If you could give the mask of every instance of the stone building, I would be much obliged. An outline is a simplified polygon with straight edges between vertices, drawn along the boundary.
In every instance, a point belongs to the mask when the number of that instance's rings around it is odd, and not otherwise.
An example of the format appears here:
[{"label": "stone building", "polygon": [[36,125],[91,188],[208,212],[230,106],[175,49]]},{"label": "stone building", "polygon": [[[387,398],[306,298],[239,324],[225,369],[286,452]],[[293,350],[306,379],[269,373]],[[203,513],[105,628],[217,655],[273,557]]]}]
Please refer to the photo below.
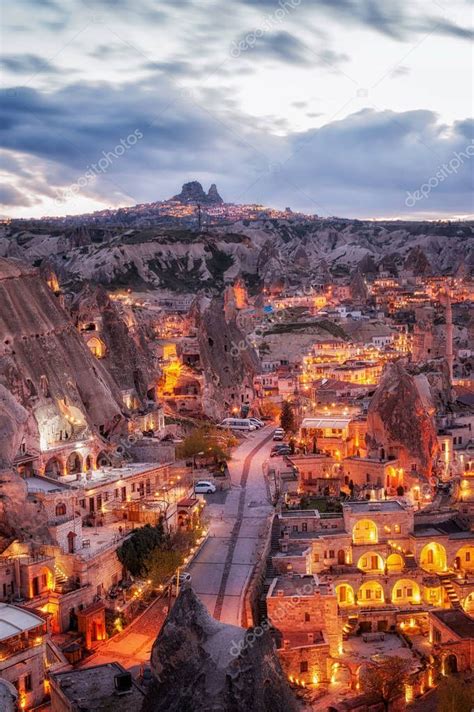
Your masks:
[{"label": "stone building", "polygon": [[281,637],[278,653],[284,670],[288,677],[306,683],[328,681],[330,677],[331,659],[339,654],[342,644],[342,624],[338,617],[338,609],[334,588],[330,585],[319,585],[314,575],[298,575],[291,573],[284,576],[280,576],[274,579],[270,587],[266,598],[268,622],[277,629]]}]

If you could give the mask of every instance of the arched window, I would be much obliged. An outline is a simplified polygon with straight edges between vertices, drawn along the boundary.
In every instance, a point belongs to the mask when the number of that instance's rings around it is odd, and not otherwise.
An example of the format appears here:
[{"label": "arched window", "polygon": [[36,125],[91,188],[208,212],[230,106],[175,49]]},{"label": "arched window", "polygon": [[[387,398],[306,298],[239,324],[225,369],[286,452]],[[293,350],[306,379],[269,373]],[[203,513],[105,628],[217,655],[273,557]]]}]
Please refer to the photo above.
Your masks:
[{"label": "arched window", "polygon": [[66,514],[66,507],[65,503],[58,503],[55,510],[56,516],[62,516]]}]

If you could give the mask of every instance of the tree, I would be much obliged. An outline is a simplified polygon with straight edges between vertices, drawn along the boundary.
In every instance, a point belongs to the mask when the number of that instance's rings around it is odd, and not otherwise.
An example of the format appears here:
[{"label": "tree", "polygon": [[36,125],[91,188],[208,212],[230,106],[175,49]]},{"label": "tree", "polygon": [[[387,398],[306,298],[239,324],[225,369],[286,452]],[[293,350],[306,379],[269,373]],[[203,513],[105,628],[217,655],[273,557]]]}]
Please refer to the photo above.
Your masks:
[{"label": "tree", "polygon": [[154,527],[148,524],[134,531],[130,537],[124,541],[122,545],[117,549],[117,556],[119,560],[128,571],[134,576],[146,576],[146,561],[149,555],[155,548],[164,547],[169,544],[169,535],[166,534],[162,523],[161,522]]},{"label": "tree", "polygon": [[409,666],[408,662],[402,658],[395,656],[384,658],[378,662],[369,664],[362,672],[360,680],[361,688],[364,692],[378,696],[383,702],[385,711],[389,709],[389,703],[395,698],[403,694]]},{"label": "tree", "polygon": [[182,564],[184,557],[182,552],[177,550],[156,548],[150,553],[145,562],[147,576],[155,587],[164,584],[175,572],[178,567]]},{"label": "tree", "polygon": [[442,680],[437,690],[437,710],[440,712],[471,712],[474,707],[474,684],[471,682],[467,682],[453,676],[448,676]]},{"label": "tree", "polygon": [[296,432],[296,427],[293,409],[291,405],[288,401],[283,401],[282,408],[280,416],[280,424],[283,429],[287,432]]},{"label": "tree", "polygon": [[178,457],[183,459],[193,457],[201,452],[210,457],[213,457],[216,461],[221,462],[229,459],[230,455],[229,449],[236,443],[235,437],[226,433],[225,431],[219,431],[210,427],[202,426],[192,431],[183,441],[179,446],[177,450]]},{"label": "tree", "polygon": [[275,419],[277,418],[280,412],[280,409],[277,404],[270,400],[264,400],[259,407],[261,415],[267,417]]}]

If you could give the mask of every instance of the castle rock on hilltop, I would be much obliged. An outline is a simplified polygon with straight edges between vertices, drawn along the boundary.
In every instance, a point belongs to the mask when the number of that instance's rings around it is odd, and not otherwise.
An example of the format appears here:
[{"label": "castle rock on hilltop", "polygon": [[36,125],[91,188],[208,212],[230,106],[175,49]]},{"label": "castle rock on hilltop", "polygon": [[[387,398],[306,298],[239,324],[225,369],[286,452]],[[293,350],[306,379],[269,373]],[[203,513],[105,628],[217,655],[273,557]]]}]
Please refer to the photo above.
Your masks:
[{"label": "castle rock on hilltop", "polygon": [[221,204],[224,202],[219,194],[215,184],[211,185],[207,194],[205,192],[201,184],[197,181],[192,181],[183,184],[181,192],[173,197],[173,200],[176,200],[184,204],[204,204],[208,205]]}]

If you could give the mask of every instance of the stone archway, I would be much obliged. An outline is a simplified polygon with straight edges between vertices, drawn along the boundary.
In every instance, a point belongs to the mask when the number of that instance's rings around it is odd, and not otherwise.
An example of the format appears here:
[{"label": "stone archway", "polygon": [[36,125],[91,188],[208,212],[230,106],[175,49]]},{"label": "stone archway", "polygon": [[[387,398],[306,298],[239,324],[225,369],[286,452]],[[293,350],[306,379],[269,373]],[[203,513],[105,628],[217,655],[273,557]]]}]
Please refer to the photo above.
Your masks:
[{"label": "stone archway", "polygon": [[421,602],[421,598],[420,587],[416,581],[408,579],[399,579],[393,586],[391,596],[392,603],[397,604],[397,603],[404,604],[417,604]]},{"label": "stone archway", "polygon": [[358,601],[359,605],[371,605],[384,603],[385,598],[382,585],[377,581],[370,581],[361,585],[358,591]]},{"label": "stone archway", "polygon": [[67,474],[78,474],[82,472],[82,457],[78,452],[74,451],[75,452],[71,452],[67,459],[66,464],[66,470]]},{"label": "stone archway", "polygon": [[346,583],[338,583],[335,588],[338,605],[341,607],[351,606],[355,604],[355,596],[353,588],[350,584]]},{"label": "stone archway", "polygon": [[382,573],[384,572],[385,566],[384,560],[382,556],[376,552],[370,551],[372,552],[367,552],[360,557],[357,563],[357,568],[360,570],[365,572]]},{"label": "stone archway", "polygon": [[447,558],[446,551],[443,545],[442,545],[437,542],[430,542],[423,547],[420,553],[420,566],[426,571],[436,573],[441,573],[447,570]]},{"label": "stone archway", "polygon": [[103,467],[108,467],[112,464],[109,457],[105,451],[100,451],[96,459],[96,465],[98,468]]},{"label": "stone archway", "polygon": [[474,545],[468,544],[463,546],[458,550],[454,559],[454,568],[459,571],[464,572],[474,572]]},{"label": "stone archway", "polygon": [[355,523],[352,534],[354,544],[374,544],[378,542],[378,529],[376,524],[372,520],[366,519],[362,519]]},{"label": "stone archway", "polygon": [[453,674],[457,673],[459,669],[457,657],[454,653],[450,653],[445,656],[443,663],[445,675]]},{"label": "stone archway", "polygon": [[51,477],[56,479],[62,475],[64,471],[63,462],[56,456],[52,457],[46,462],[44,470],[44,476]]},{"label": "stone archway", "polygon": [[404,565],[404,560],[401,554],[397,553],[393,553],[388,556],[386,561],[387,569],[388,573],[395,572],[399,572],[403,571]]}]

